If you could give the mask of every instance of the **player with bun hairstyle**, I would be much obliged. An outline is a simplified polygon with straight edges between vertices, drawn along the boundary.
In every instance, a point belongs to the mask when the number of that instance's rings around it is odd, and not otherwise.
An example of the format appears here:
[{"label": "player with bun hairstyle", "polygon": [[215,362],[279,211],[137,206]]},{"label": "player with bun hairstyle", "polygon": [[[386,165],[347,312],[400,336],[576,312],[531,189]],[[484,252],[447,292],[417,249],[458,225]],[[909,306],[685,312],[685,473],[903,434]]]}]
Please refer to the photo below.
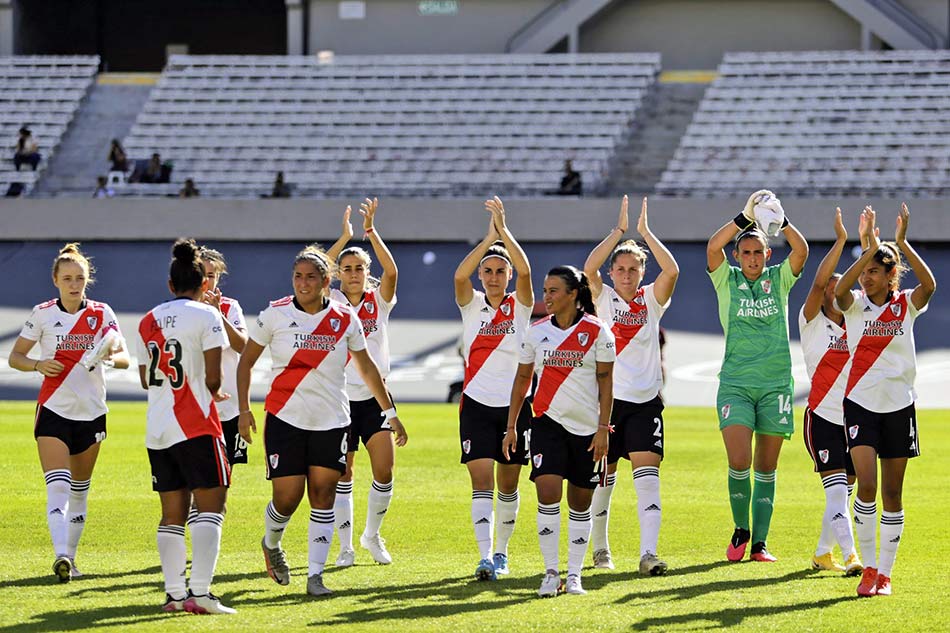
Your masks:
[{"label": "player with bun hairstyle", "polygon": [[[854,505],[854,524],[865,566],[857,591],[858,596],[891,595],[891,574],[904,525],[902,498],[903,482],[908,460],[920,454],[915,407],[916,359],[913,326],[919,314],[925,312],[937,285],[933,273],[906,239],[910,213],[903,202],[896,223],[895,242],[881,242],[876,229],[876,214],[870,206],[866,207],[859,228],[862,240],[868,247],[842,276],[835,289],[835,305],[844,315],[852,361],[845,390],[844,417],[848,446],[857,478],[858,488]],[[881,493],[883,508],[880,520],[880,556],[876,552],[877,529],[877,460],[881,465]],[[900,277],[905,270],[901,255],[906,258],[918,281],[914,289],[900,290]],[[850,290],[857,280],[862,290]]]},{"label": "player with bun hairstyle", "polygon": [[[219,551],[230,470],[222,429],[215,402],[227,399],[229,394],[221,392],[221,352],[228,345],[220,310],[201,302],[208,284],[195,241],[182,238],[174,243],[167,287],[175,298],[153,308],[140,322],[136,344],[141,385],[148,393],[146,443],[151,469],[153,490],[159,494],[163,514],[156,537],[165,584],[166,600],[162,608],[167,612],[185,611],[198,614],[234,614],[235,610],[224,605],[210,590]],[[192,544],[190,587],[186,589],[185,580],[186,557],[185,529],[193,497],[198,515],[188,522]]]},{"label": "player with bun hairstyle", "polygon": [[[717,293],[719,316],[725,335],[725,353],[720,372],[716,407],[728,461],[728,491],[735,529],[727,549],[727,560],[741,561],[751,537],[750,559],[761,562],[776,561],[766,548],[775,495],[777,463],[783,442],[791,437],[795,426],[792,408],[793,386],[788,335],[787,304],[789,292],[801,273],[808,255],[808,245],[801,233],[786,219],[777,199],[770,191],[760,190],[750,196],[743,211],[713,234],[707,245],[707,271]],[[771,254],[766,233],[759,227],[761,202],[770,204],[765,213],[780,209],[781,213],[769,217],[768,223],[783,234],[792,249],[789,255],[780,265],[766,266]],[[724,249],[734,239],[733,256],[740,266],[729,266]],[[750,467],[754,468],[754,489],[750,481]]]},{"label": "player with bun hairstyle", "polygon": [[[37,404],[34,432],[47,490],[47,521],[55,556],[53,572],[62,583],[81,575],[75,563],[77,547],[85,525],[91,477],[99,454],[100,444],[106,437],[106,396],[104,366],[126,369],[130,362],[113,309],[104,303],[86,298],[86,288],[93,283],[94,268],[76,243],[68,243],[60,250],[52,265],[52,282],[59,292],[59,298],[36,305],[17,338],[8,360],[10,367],[19,371],[40,373],[43,377]],[[40,349],[39,358],[30,358],[28,354],[38,342]]]},{"label": "player with bun hairstyle", "polygon": [[[352,539],[353,512],[352,497],[354,456],[361,440],[368,451],[374,481],[368,494],[366,524],[359,541],[378,564],[390,564],[392,560],[379,531],[393,495],[394,436],[404,444],[407,437],[405,429],[384,417],[378,403],[354,366],[347,363],[346,375],[350,412],[350,421],[346,472],[337,485],[334,508],[336,528],[340,537],[341,549],[335,565],[345,568],[354,564],[355,556]],[[390,370],[388,329],[389,315],[396,302],[398,270],[391,253],[373,224],[379,200],[365,199],[359,210],[363,218],[364,235],[368,237],[383,271],[380,280],[370,276],[371,257],[362,247],[346,247],[353,236],[349,205],[344,212],[342,235],[326,254],[336,265],[341,288],[329,291],[331,298],[351,307],[360,319],[369,354],[376,363],[384,381]]]},{"label": "player with bun hairstyle", "polygon": [[[310,507],[307,593],[318,597],[333,593],[323,583],[323,573],[334,530],[334,498],[339,478],[346,472],[350,418],[349,402],[345,388],[345,370],[349,358],[395,432],[402,427],[377,366],[368,352],[360,318],[349,306],[329,298],[329,284],[333,275],[333,263],[321,249],[310,245],[295,257],[292,276],[294,294],[271,302],[250,327],[249,338],[239,362],[237,375],[240,434],[250,444],[257,425],[250,407],[251,370],[266,347],[270,348],[272,367],[270,388],[265,401],[266,420],[263,432],[267,474],[272,486],[272,499],[265,511],[263,549],[267,572],[277,584],[288,585],[291,573],[281,543],[283,532],[306,491]],[[396,445],[405,445],[405,433],[396,435]]]},{"label": "player with bun hairstyle", "polygon": [[[584,266],[600,316],[609,326],[616,339],[617,358],[613,375],[614,401],[611,420],[614,430],[608,455],[606,483],[595,490],[591,510],[593,524],[592,543],[594,567],[613,569],[608,537],[609,508],[618,460],[622,457],[631,461],[640,530],[640,574],[663,575],[668,565],[656,556],[661,517],[661,506],[659,490],[659,468],[664,452],[663,402],[660,395],[663,379],[660,352],[660,320],[667,309],[679,275],[679,269],[674,257],[648,227],[647,198],[643,199],[637,229],[662,269],[653,283],[641,286],[646,270],[647,253],[633,240],[620,241],[628,227],[628,198],[624,195],[617,225],[591,253]],[[600,268],[609,257],[609,274],[613,287],[603,284]]]},{"label": "player with bun hairstyle", "polygon": [[537,526],[545,573],[538,593],[542,597],[555,596],[562,588],[559,571],[560,504],[563,494],[563,481],[567,479],[567,500],[570,511],[568,526],[568,567],[564,592],[583,595],[581,572],[591,531],[590,509],[593,491],[605,477],[613,393],[614,337],[604,322],[598,319],[587,275],[571,266],[559,266],[550,270],[545,278],[543,294],[545,306],[549,316],[534,323],[525,335],[511,392],[511,405],[503,446],[505,457],[512,455],[518,448],[518,415],[534,372],[538,374],[538,385],[532,404],[534,416],[531,425],[530,448],[532,463],[531,479],[535,482],[538,500]]},{"label": "player with bun hairstyle", "polygon": [[[472,485],[471,517],[480,558],[474,574],[480,580],[495,580],[498,574],[509,574],[508,544],[513,533],[520,504],[518,485],[521,468],[528,463],[528,448],[530,429],[530,412],[522,394],[514,410],[517,423],[517,447],[506,453],[501,448],[511,410],[510,388],[515,375],[521,343],[529,323],[534,303],[530,265],[524,252],[506,225],[506,214],[502,201],[495,197],[484,203],[490,215],[487,235],[459,264],[454,276],[455,298],[461,312],[463,328],[462,342],[465,371],[459,418],[461,461],[467,467]],[[474,289],[471,278],[476,271],[482,286],[480,291]],[[516,272],[515,293],[507,290],[512,274]],[[497,482],[497,513],[493,508],[493,498]]]}]

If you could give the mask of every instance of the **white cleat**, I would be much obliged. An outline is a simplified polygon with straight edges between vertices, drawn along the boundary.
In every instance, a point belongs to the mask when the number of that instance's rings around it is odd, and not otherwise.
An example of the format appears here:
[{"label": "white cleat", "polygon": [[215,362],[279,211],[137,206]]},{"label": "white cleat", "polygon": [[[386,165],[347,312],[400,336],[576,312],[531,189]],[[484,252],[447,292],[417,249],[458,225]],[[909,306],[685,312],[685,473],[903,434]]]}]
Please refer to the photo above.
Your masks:
[{"label": "white cleat", "polygon": [[578,595],[583,595],[587,593],[582,587],[580,575],[571,574],[567,576],[565,584],[565,592],[569,594]]},{"label": "white cleat", "polygon": [[332,591],[324,585],[323,581],[322,574],[315,574],[308,577],[307,589],[307,593],[315,597],[319,597],[332,595]]},{"label": "white cleat", "polygon": [[60,556],[56,558],[52,567],[52,571],[61,583],[69,582],[72,576],[72,564],[70,560],[67,556]]},{"label": "white cleat", "polygon": [[182,598],[176,599],[169,594],[166,593],[165,602],[161,608],[163,612],[172,613],[184,611],[184,603],[188,596]]},{"label": "white cleat", "polygon": [[613,570],[615,567],[612,561],[611,553],[609,549],[599,549],[593,552],[593,563],[595,568],[600,569],[606,569]]},{"label": "white cleat", "polygon": [[76,565],[74,558],[70,558],[71,567],[70,576],[72,579],[76,579],[82,577],[83,575]]},{"label": "white cleat", "polygon": [[392,558],[385,546],[385,541],[378,533],[371,536],[363,534],[360,538],[360,542],[361,546],[369,551],[374,559],[378,564],[387,565],[392,563]]},{"label": "white cleat", "polygon": [[221,603],[220,599],[210,593],[199,596],[191,594],[183,601],[183,608],[186,612],[199,615],[220,614],[235,614],[236,610],[226,606]]},{"label": "white cleat", "polygon": [[342,568],[353,566],[355,562],[355,550],[347,548],[341,550],[336,560],[335,565]]},{"label": "white cleat", "polygon": [[538,595],[543,598],[556,596],[562,588],[560,577],[557,571],[553,570],[548,570],[542,580],[541,586],[538,591]]},{"label": "white cleat", "polygon": [[648,551],[648,552],[641,557],[639,567],[639,573],[642,575],[657,576],[664,575],[666,572],[668,567],[666,563],[658,558],[654,553]]}]

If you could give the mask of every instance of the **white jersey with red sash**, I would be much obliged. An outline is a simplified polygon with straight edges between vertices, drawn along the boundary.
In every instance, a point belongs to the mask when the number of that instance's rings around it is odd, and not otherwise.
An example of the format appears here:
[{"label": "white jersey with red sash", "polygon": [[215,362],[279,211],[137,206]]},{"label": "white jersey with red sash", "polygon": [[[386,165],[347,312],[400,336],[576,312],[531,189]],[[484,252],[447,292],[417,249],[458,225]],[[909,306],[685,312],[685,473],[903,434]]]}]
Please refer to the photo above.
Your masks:
[{"label": "white jersey with red sash", "polygon": [[[394,295],[391,302],[386,302],[380,295],[379,290],[365,291],[359,306],[352,306],[343,292],[334,288],[330,293],[331,298],[353,308],[359,318],[366,341],[366,347],[370,356],[378,366],[381,377],[385,379],[390,371],[390,360],[388,330],[389,315],[398,298]],[[346,388],[349,399],[353,401],[361,401],[373,398],[372,394],[352,362],[346,365]]]},{"label": "white jersey with red sash", "polygon": [[183,298],[178,298],[156,306],[140,321],[136,343],[136,357],[139,365],[145,367],[148,396],[146,446],[151,449],[165,449],[186,440],[205,435],[222,436],[220,420],[212,395],[206,385],[206,370],[204,352],[217,347],[228,348],[228,342],[219,310],[206,304]]},{"label": "white jersey with red sash", "polygon": [[879,413],[898,411],[912,404],[916,399],[914,384],[916,376],[916,362],[913,324],[918,315],[926,311],[927,307],[917,310],[910,299],[912,291],[906,290],[890,296],[883,306],[874,305],[862,291],[852,291],[853,303],[844,313],[852,362],[844,396],[866,409]]},{"label": "white jersey with red sash", "polygon": [[107,413],[104,367],[100,362],[92,372],[77,364],[87,349],[91,349],[110,329],[119,330],[115,314],[107,304],[86,299],[75,314],[69,314],[58,300],[51,300],[36,306],[20,332],[21,337],[39,343],[40,360],[58,360],[65,368],[57,377],[44,377],[37,402],[61,417],[74,420],[93,420]]},{"label": "white jersey with red sash", "polygon": [[463,393],[485,406],[504,407],[509,405],[512,386],[517,368],[519,350],[531,317],[532,306],[526,306],[517,301],[514,293],[507,294],[497,309],[491,307],[483,292],[475,290],[471,301],[464,306],[459,306],[463,323],[463,355],[465,366]]},{"label": "white jersey with red sash", "polygon": [[533,402],[534,417],[546,415],[575,435],[590,435],[596,433],[599,420],[599,407],[596,362],[615,362],[614,337],[604,322],[593,316],[585,314],[577,323],[563,330],[554,325],[551,315],[536,322],[530,326],[523,342],[519,360],[521,364],[533,363],[539,379]]},{"label": "white jersey with red sash", "polygon": [[638,289],[632,300],[628,303],[621,298],[614,288],[604,285],[596,303],[598,314],[611,330],[616,340],[616,359],[613,376],[614,398],[632,403],[643,403],[654,399],[659,393],[663,382],[660,351],[660,320],[670,304],[669,299],[664,306],[657,303],[653,283]]},{"label": "white jersey with red sash", "polygon": [[804,359],[811,384],[808,400],[808,407],[819,416],[836,425],[843,425],[843,411],[842,407],[847,379],[849,374],[851,356],[848,347],[846,330],[830,319],[821,311],[809,321],[805,319],[803,306],[799,314],[800,340]]},{"label": "white jersey with red sash", "polygon": [[265,400],[265,411],[302,430],[324,431],[349,426],[349,402],[345,389],[345,368],[350,350],[357,351],[366,349],[366,342],[358,317],[348,305],[329,299],[325,308],[314,314],[309,314],[300,308],[292,295],[271,303],[250,327],[249,338],[262,346],[269,346],[272,360],[271,385]]},{"label": "white jersey with red sash", "polygon": [[[222,391],[231,395],[229,399],[216,403],[221,420],[229,420],[238,416],[236,372],[240,354],[229,346],[222,351]],[[245,318],[241,307],[237,300],[222,296],[220,302],[221,313],[224,320],[228,321],[235,330],[242,332],[246,330]]]}]

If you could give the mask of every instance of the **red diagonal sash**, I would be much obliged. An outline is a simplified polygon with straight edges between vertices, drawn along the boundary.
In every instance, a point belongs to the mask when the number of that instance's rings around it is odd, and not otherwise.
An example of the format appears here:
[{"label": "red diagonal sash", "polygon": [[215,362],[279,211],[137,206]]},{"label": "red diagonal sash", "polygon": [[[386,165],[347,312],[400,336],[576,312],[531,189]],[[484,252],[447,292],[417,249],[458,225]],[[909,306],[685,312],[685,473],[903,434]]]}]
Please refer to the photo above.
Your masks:
[{"label": "red diagonal sash", "polygon": [[[811,387],[808,400],[808,407],[814,411],[827,395],[837,380],[850,357],[848,350],[829,348],[824,354],[818,363],[811,381]],[[846,344],[847,332],[839,339],[842,344]]]},{"label": "red diagonal sash", "polygon": [[[54,377],[44,377],[38,400],[39,404],[43,405],[63,383],[67,377],[82,357],[86,350],[67,341],[62,346],[77,349],[57,349],[53,359],[63,364],[64,368],[62,372]],[[90,335],[90,341],[103,324],[103,310],[95,309],[87,303],[87,307],[80,313],[72,329],[68,332],[67,336],[74,335],[78,336],[85,335]],[[92,323],[90,328],[90,319],[95,319]]]},{"label": "red diagonal sash", "polygon": [[643,321],[642,323],[626,324],[617,321],[616,310],[614,313],[614,322],[611,329],[616,339],[616,352],[619,355],[627,345],[638,333],[646,323],[647,306],[644,298],[644,287],[638,289],[633,299],[628,304],[630,316],[634,321]]},{"label": "red diagonal sash", "polygon": [[[265,410],[276,417],[286,404],[298,386],[310,372],[316,369],[324,360],[331,350],[325,349],[312,349],[300,348],[291,358],[284,370],[274,378],[269,392],[265,400]],[[334,346],[341,340],[350,324],[350,311],[331,307],[324,318],[313,331],[311,335],[332,337]]]},{"label": "red diagonal sash", "polygon": [[[853,388],[870,369],[893,339],[895,335],[883,336],[866,335],[862,333],[855,350],[853,357],[845,394],[847,396]],[[898,294],[882,311],[880,315],[873,323],[878,324],[887,324],[904,321],[908,313],[907,299],[905,294]]]},{"label": "red diagonal sash", "polygon": [[490,334],[482,334],[485,329],[491,330],[496,328],[503,329],[502,325],[507,321],[513,322],[514,318],[515,304],[514,294],[509,294],[502,301],[489,324],[482,327],[471,344],[465,370],[463,385],[463,390],[505,338],[506,333]]},{"label": "red diagonal sash", "polygon": [[[570,366],[564,366],[553,364],[544,366],[540,375],[536,393],[533,403],[533,409],[536,417],[543,415],[548,409],[557,391],[576,367]],[[583,318],[556,350],[560,352],[580,352],[579,356],[583,357],[595,343],[600,329],[599,324]]]}]

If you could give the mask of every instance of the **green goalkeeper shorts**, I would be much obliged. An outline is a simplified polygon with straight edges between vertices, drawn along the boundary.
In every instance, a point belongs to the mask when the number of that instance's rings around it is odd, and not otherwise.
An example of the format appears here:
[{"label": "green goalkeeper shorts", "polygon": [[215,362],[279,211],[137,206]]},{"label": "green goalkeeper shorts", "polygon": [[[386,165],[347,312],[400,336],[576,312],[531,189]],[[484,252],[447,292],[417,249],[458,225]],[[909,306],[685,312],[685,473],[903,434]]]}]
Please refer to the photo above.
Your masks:
[{"label": "green goalkeeper shorts", "polygon": [[720,431],[727,426],[738,424],[745,426],[757,433],[779,436],[789,440],[794,431],[794,417],[792,407],[793,383],[790,378],[788,386],[784,388],[773,388],[743,387],[725,384],[720,384],[717,395],[717,409]]}]

